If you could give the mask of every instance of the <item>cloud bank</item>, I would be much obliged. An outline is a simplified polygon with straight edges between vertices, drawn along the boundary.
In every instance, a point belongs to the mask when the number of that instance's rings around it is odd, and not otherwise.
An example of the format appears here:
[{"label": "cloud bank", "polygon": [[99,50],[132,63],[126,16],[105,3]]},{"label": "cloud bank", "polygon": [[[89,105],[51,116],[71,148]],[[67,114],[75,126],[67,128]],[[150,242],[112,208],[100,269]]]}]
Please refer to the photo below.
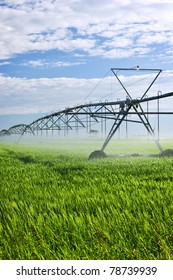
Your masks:
[{"label": "cloud bank", "polygon": [[100,1],[98,5],[98,0],[54,0],[56,1],[48,0],[33,1],[25,0],[5,0],[0,7],[0,60],[6,60],[20,54],[30,52],[55,50],[82,55],[99,56],[111,59],[138,56],[152,56],[157,48],[157,55],[161,55],[161,50],[157,47],[161,46],[172,58],[172,53],[170,54],[173,44],[173,33],[172,26],[173,22],[172,11],[173,5],[172,1],[156,0],[148,0],[144,1],[136,0],[126,0],[120,1],[114,0],[107,2]]},{"label": "cloud bank", "polygon": [[[76,65],[87,64],[87,59],[97,57],[104,61],[123,58],[143,58],[147,61],[150,57],[150,62],[159,59],[160,63],[173,63],[173,19],[172,14],[173,2],[165,0],[123,0],[121,1],[113,0],[106,2],[94,0],[42,0],[38,1],[26,0],[4,0],[0,7],[0,67],[6,67],[12,65],[14,58],[19,59],[22,54],[35,54],[39,53],[44,54],[52,50],[68,54],[74,59],[71,61],[64,61],[55,57],[51,58],[31,58],[18,62],[20,64],[24,66],[29,66],[32,70],[65,67],[71,67]],[[91,100],[97,100],[111,98],[121,98],[121,95],[114,95],[110,92],[116,92],[117,88],[111,88],[110,83],[110,79],[97,93],[89,94],[101,79],[82,79],[62,77],[56,78],[22,78],[11,75],[1,71],[0,76],[0,114],[10,114],[44,112],[54,111],[83,102],[88,95]],[[172,91],[171,85],[172,75],[167,73],[168,77],[162,82],[160,87],[164,91]],[[170,107],[170,103],[164,107]],[[140,92],[144,90],[140,87]],[[154,93],[157,93],[158,88]]]},{"label": "cloud bank", "polygon": [[[109,75],[103,79],[97,78],[89,79],[67,78],[63,77],[57,78],[45,78],[35,79],[19,78],[0,76],[0,114],[23,114],[49,112],[61,110],[67,107],[92,102],[98,102],[107,100],[111,101],[119,99],[122,100],[126,99],[127,94],[122,88],[113,75]],[[140,98],[151,83],[155,75],[147,74],[143,75],[124,76],[120,74],[120,78],[128,91],[133,98]],[[146,95],[151,96],[157,95],[160,92],[164,93],[172,91],[172,87],[173,71],[167,71],[162,74],[155,85],[150,90]],[[169,100],[162,100],[161,104],[161,108],[167,110],[172,110],[173,102],[169,97]],[[153,108],[157,106],[155,102]]]}]

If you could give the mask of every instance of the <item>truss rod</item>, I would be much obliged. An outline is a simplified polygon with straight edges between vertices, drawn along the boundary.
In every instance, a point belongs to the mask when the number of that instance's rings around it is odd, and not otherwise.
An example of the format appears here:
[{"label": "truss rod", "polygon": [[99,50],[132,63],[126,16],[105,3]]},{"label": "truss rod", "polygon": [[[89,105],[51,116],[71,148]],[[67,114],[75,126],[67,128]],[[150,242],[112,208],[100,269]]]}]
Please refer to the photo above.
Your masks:
[{"label": "truss rod", "polygon": [[127,90],[126,88],[121,81],[117,74],[112,70],[113,73],[120,84],[127,94],[130,99],[132,100],[132,98],[130,94]]},{"label": "truss rod", "polygon": [[149,90],[156,80],[161,73],[162,71],[161,69],[159,72],[151,83],[147,89],[144,93],[142,97],[140,98],[143,99]]},{"label": "truss rod", "polygon": [[[115,133],[121,124],[122,122],[128,114],[129,109],[130,111],[131,106],[131,104],[126,110],[124,115],[122,115],[122,116],[119,120],[119,114],[113,125],[103,145],[101,149],[101,151],[105,151],[104,150],[108,144]],[[117,124],[117,120],[119,121]]]},{"label": "truss rod", "polygon": [[163,70],[161,69],[157,69],[159,68],[155,69],[141,68],[138,67],[140,66],[135,66],[137,67],[129,68],[114,68],[116,67],[111,68],[111,70],[122,71],[127,71],[125,70],[130,71],[132,70],[137,71],[147,71],[150,72],[148,71],[153,72],[158,72]]},{"label": "truss rod", "polygon": [[[154,111],[150,112],[142,111],[144,112],[137,112],[139,113],[133,112],[128,113],[131,115],[135,115],[137,114],[142,115],[146,114],[151,115],[166,115],[173,114],[173,111],[163,112]],[[101,118],[101,115],[104,115],[103,118],[106,118],[106,115],[110,116],[108,115],[116,116],[118,114],[122,115],[125,114],[125,111],[121,111],[121,112],[114,113],[112,112],[108,112],[104,113],[100,112],[95,113],[94,111],[92,114],[93,116]],[[81,112],[77,113],[74,113],[74,115],[91,115],[91,113],[88,113]],[[68,114],[71,115],[71,113]]]},{"label": "truss rod", "polygon": [[[156,138],[154,131],[148,119],[145,114],[141,115],[139,113],[136,107],[134,105],[133,107],[134,109],[138,115],[141,121],[144,125],[148,132],[151,136],[156,144],[160,151],[161,153],[163,150],[159,142]],[[143,113],[143,110],[141,106],[139,106],[140,109]]]}]

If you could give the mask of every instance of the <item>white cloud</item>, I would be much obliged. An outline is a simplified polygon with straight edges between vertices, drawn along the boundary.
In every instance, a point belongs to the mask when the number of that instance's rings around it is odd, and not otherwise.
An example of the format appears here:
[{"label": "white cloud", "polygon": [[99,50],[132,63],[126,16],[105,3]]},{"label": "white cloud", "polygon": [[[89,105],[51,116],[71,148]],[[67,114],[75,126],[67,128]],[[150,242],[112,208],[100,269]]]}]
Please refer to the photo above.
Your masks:
[{"label": "white cloud", "polygon": [[[16,78],[6,77],[0,75],[0,114],[16,114],[21,113],[25,114],[32,113],[57,111],[66,107],[84,103],[85,102],[99,102],[100,100],[104,101],[105,99],[112,100],[116,100],[119,98],[122,100],[126,98],[126,93],[117,81],[114,76],[108,76],[100,83],[100,78],[90,79],[64,78],[42,78],[38,79]],[[123,83],[133,98],[137,98],[141,97],[155,76],[156,74],[152,75],[148,74],[142,74],[136,75],[141,72],[139,71],[130,76],[124,77],[123,71],[120,77],[122,79]],[[153,87],[149,93],[149,96],[156,95],[158,91],[162,91],[164,93],[172,91],[172,84],[173,72],[169,71],[170,72],[164,72]],[[162,100],[161,104],[168,109],[172,109],[173,104],[172,97],[167,100]]]},{"label": "white cloud", "polygon": [[[72,105],[82,101],[85,97],[87,93],[87,90],[91,89],[93,82],[89,83],[87,79],[63,78],[56,78],[52,79],[44,78],[37,79],[15,78],[0,76],[0,89],[1,93],[0,98],[0,114],[6,114],[11,113],[15,114],[20,113],[42,112],[56,110]],[[9,104],[8,100],[10,100],[10,104]]]},{"label": "white cloud", "polygon": [[[163,43],[172,46],[173,42],[172,39],[173,35],[172,28],[173,21],[172,14],[173,3],[170,1],[147,0],[142,2],[138,0],[125,0],[118,2],[114,0],[110,2],[99,2],[95,0],[63,0],[55,1],[47,0],[41,1],[13,0],[7,0],[3,1],[10,6],[1,6],[0,11],[1,15],[0,20],[0,59],[7,59],[22,53],[33,51],[45,51],[55,49],[67,52],[83,50],[87,55],[104,56],[107,58],[117,58],[117,53],[119,53],[119,58],[134,55],[140,55],[144,52],[149,54],[152,49],[149,49],[149,45],[153,44],[157,45]],[[127,50],[128,46],[130,49],[137,48],[142,52],[130,51]],[[143,51],[142,48],[147,48],[147,52]],[[119,50],[115,51],[116,47]]]},{"label": "white cloud", "polygon": [[10,63],[9,61],[2,61],[4,62],[0,62],[0,66],[7,65],[11,64]]},{"label": "white cloud", "polygon": [[39,59],[37,60],[31,60],[24,63],[22,65],[26,66],[30,65],[29,66],[37,68],[52,68],[67,67],[79,65],[86,64],[86,62],[82,61],[76,62],[72,62],[56,61],[50,61],[43,59]]}]

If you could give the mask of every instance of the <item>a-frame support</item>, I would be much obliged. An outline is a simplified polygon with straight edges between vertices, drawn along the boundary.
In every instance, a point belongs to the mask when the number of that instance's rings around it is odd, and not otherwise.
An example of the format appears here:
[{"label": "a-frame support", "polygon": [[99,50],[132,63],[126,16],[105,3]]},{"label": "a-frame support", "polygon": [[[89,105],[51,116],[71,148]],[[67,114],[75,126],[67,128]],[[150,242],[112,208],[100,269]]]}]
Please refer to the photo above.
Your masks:
[{"label": "a-frame support", "polygon": [[163,150],[159,142],[156,137],[153,129],[147,117],[142,108],[141,104],[138,103],[138,106],[132,103],[132,98],[130,94],[127,90],[120,79],[117,74],[121,70],[135,70],[152,71],[157,73],[155,77],[152,81],[147,89],[144,93],[141,98],[141,101],[145,97],[147,93],[158,77],[162,71],[161,69],[139,69],[138,65],[137,67],[129,69],[130,68],[113,68],[111,69],[116,78],[126,93],[128,97],[125,102],[121,107],[119,113],[116,118],[101,149],[102,153],[106,147],[111,139],[118,129],[123,121],[127,116],[131,109],[135,109],[134,110],[139,117],[144,126],[155,142],[161,153]]}]

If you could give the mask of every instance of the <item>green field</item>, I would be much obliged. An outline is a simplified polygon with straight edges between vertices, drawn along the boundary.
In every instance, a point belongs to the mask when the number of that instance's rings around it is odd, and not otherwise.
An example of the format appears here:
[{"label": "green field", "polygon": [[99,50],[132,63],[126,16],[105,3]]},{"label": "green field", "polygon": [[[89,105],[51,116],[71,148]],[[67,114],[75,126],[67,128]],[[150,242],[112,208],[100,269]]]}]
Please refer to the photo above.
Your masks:
[{"label": "green field", "polygon": [[[100,160],[89,161],[87,157],[89,153],[100,146],[102,142],[97,143],[90,141],[66,142],[60,141],[55,143],[23,144],[17,145],[0,143],[0,259],[24,259],[49,260],[56,259],[60,260],[77,259],[81,260],[116,259],[128,260],[133,259],[158,259],[173,259],[173,158],[166,157],[162,158],[148,157],[132,157],[120,158],[112,157]],[[114,141],[110,146],[107,153],[132,153],[136,152],[147,153],[156,153],[158,148],[147,142],[143,144],[139,142]],[[170,147],[171,143],[164,143],[165,147]]]}]

